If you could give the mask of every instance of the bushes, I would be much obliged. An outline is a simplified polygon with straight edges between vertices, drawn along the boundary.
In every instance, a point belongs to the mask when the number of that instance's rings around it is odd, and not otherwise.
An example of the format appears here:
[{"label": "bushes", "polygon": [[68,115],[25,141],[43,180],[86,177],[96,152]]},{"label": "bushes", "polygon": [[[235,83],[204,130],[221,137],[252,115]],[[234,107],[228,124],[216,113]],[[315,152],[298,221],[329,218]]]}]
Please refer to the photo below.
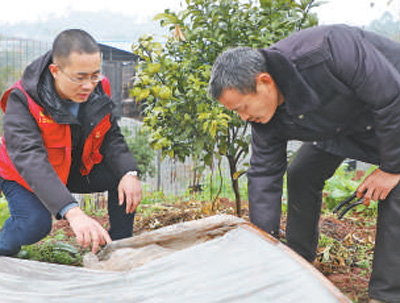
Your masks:
[{"label": "bushes", "polygon": [[121,131],[124,136],[128,146],[131,152],[135,158],[139,168],[142,174],[143,178],[149,177],[153,177],[155,173],[155,167],[154,163],[155,155],[155,151],[150,147],[149,142],[149,133],[141,129],[133,129],[126,127],[122,127]]}]

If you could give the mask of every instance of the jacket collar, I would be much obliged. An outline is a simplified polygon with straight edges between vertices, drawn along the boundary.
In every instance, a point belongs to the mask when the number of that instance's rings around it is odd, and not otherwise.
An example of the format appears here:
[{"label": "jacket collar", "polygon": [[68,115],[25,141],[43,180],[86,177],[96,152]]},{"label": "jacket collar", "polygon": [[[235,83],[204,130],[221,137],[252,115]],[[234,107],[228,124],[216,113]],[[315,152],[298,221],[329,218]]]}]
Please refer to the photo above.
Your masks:
[{"label": "jacket collar", "polygon": [[284,97],[284,101],[287,112],[292,115],[303,114],[315,109],[320,103],[320,102],[315,92],[310,87],[292,62],[287,58],[276,50],[270,49],[260,49],[261,54],[264,56],[266,63],[266,71],[271,75]]},{"label": "jacket collar", "polygon": [[48,70],[48,66],[52,63],[52,52],[48,51],[43,55],[39,57],[26,67],[24,71],[22,76],[21,81],[22,86],[27,93],[32,97],[32,99],[36,101],[39,97],[38,92],[38,85],[44,72]]},{"label": "jacket collar", "polygon": [[43,73],[37,88],[39,97],[36,101],[39,105],[46,109],[47,112],[59,123],[66,122],[65,119],[68,121],[71,120],[70,113],[67,108],[64,104],[64,102],[59,96],[56,90],[54,84],[54,80],[48,68]]}]

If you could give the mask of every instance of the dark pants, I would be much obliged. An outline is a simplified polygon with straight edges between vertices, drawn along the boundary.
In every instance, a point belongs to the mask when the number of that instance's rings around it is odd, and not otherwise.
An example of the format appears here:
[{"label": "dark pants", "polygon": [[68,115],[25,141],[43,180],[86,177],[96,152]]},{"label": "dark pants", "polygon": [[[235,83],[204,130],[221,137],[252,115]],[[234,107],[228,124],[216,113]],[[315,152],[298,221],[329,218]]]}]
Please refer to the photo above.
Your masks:
[{"label": "dark pants", "polygon": [[[17,183],[13,181],[4,180],[0,183],[0,187],[6,198],[9,206],[10,216],[6,221],[0,234],[0,255],[6,255],[10,256],[18,253],[22,245],[28,245],[37,242],[50,233],[52,225],[52,218],[51,214],[34,194]],[[125,214],[126,205],[119,206],[118,201],[118,187],[119,181],[108,169],[106,165],[101,164],[94,166],[89,176],[81,176],[78,169],[72,167],[67,186],[72,193],[88,193],[108,191],[108,211],[110,223],[109,233],[112,239],[115,240],[132,236],[134,214]]]},{"label": "dark pants", "polygon": [[[298,151],[289,166],[287,173],[288,203],[287,234],[288,245],[309,261],[315,260],[318,242],[319,230],[318,226],[320,215],[323,188],[326,180],[332,176],[337,168],[342,162],[343,158],[323,151],[316,148],[310,143],[305,143]],[[369,291],[371,297],[389,303],[400,303],[400,185],[396,185],[386,200],[380,202],[378,206],[377,232],[372,275],[370,280]]]}]

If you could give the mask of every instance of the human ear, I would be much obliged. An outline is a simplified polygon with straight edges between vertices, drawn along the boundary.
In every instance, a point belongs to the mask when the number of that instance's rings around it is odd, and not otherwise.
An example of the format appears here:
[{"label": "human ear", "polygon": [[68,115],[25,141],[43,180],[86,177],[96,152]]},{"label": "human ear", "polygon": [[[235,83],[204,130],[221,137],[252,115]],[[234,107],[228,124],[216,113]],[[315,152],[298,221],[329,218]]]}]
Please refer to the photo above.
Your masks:
[{"label": "human ear", "polygon": [[58,73],[59,69],[57,65],[55,64],[50,64],[49,67],[49,69],[54,79],[56,79],[58,77]]},{"label": "human ear", "polygon": [[257,75],[256,80],[257,91],[264,89],[268,88],[267,89],[272,87],[272,85],[274,82],[270,74],[268,73],[261,73]]},{"label": "human ear", "polygon": [[50,74],[51,73],[54,77],[54,73],[55,75],[58,71],[58,69],[57,65],[56,65],[53,63],[49,65]]},{"label": "human ear", "polygon": [[266,83],[269,84],[272,82],[273,82],[273,80],[270,74],[265,72],[263,73],[261,73],[257,75],[256,79],[257,83],[260,82]]}]

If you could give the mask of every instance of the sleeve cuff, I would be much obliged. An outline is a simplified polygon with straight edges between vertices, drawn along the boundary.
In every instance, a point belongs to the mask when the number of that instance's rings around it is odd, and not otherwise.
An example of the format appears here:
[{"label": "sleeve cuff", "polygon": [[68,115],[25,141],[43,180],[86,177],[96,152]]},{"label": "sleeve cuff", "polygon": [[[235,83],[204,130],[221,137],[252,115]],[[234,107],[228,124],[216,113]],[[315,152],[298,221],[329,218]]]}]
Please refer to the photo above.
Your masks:
[{"label": "sleeve cuff", "polygon": [[63,208],[61,210],[59,213],[59,215],[60,217],[65,219],[64,216],[67,212],[69,210],[74,207],[79,206],[77,202],[73,202],[67,205]]}]

